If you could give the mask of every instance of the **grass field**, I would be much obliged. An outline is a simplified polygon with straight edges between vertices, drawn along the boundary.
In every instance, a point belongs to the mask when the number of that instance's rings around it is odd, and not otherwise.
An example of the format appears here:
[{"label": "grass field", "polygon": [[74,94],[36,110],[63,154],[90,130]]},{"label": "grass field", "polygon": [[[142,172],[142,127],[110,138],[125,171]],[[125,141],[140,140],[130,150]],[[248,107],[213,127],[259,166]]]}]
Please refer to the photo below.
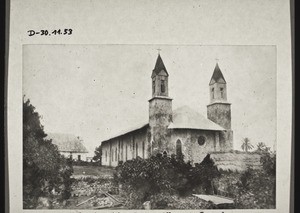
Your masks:
[{"label": "grass field", "polygon": [[113,177],[114,170],[115,169],[110,167],[96,166],[73,166],[73,170],[74,170],[73,176],[74,178],[85,177],[94,177],[105,178],[109,178]]}]

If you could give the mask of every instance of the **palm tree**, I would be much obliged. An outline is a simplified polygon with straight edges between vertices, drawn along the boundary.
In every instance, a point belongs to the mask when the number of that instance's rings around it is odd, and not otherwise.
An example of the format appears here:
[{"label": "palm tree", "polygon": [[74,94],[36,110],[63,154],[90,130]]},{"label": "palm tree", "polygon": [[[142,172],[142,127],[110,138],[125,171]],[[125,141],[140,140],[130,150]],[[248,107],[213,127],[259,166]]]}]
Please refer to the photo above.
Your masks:
[{"label": "palm tree", "polygon": [[250,143],[250,139],[246,137],[246,138],[243,139],[243,143],[241,147],[245,152],[249,152],[247,151],[250,150],[254,148],[252,144]]},{"label": "palm tree", "polygon": [[259,142],[256,146],[257,146],[257,151],[259,152],[263,152],[266,148],[266,146],[263,142]]}]

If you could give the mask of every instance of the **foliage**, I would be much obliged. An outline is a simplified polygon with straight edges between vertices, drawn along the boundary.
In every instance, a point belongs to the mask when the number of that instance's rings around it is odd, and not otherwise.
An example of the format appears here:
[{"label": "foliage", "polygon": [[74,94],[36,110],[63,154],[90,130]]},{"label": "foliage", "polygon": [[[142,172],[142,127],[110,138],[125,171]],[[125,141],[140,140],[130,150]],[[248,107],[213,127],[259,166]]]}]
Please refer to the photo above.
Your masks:
[{"label": "foliage", "polygon": [[236,198],[237,208],[251,208],[264,209],[275,208],[276,183],[275,176],[270,175],[264,170],[254,170],[250,168],[241,176],[241,180],[240,185]]},{"label": "foliage", "polygon": [[249,152],[247,151],[250,150],[254,148],[254,146],[250,143],[250,139],[246,137],[246,138],[243,139],[243,143],[241,147],[245,152]]},{"label": "foliage", "polygon": [[232,172],[222,173],[221,178],[216,181],[219,185],[218,188],[223,188],[221,189],[229,194],[225,195],[227,196],[235,198],[236,208],[245,209],[253,208],[260,209],[266,209],[275,208],[276,182],[276,154],[269,152],[265,152],[261,154],[262,169],[253,169],[250,167],[244,172],[241,173],[237,172]]},{"label": "foliage", "polygon": [[266,152],[264,153],[263,153],[260,161],[261,161],[264,171],[269,175],[275,176],[276,174],[276,153]]},{"label": "foliage", "polygon": [[98,164],[101,165],[102,155],[102,147],[100,144],[100,146],[95,148],[93,160],[100,163]]},{"label": "foliage", "polygon": [[135,159],[127,161],[124,163],[120,163],[116,170],[115,179],[117,183],[122,185],[123,191],[130,192],[130,203],[129,208],[139,208],[142,204],[144,202],[152,197],[152,196],[164,193],[175,194],[182,196],[186,196],[191,194],[193,188],[201,186],[203,187],[205,191],[211,191],[211,181],[218,176],[218,172],[214,164],[209,158],[209,156],[200,164],[198,164],[194,167],[189,163],[184,162],[183,156],[177,156],[173,155],[169,157],[158,154],[156,156],[152,156],[148,159],[143,159],[139,157]]},{"label": "foliage", "polygon": [[71,184],[71,176],[73,169],[70,161],[69,161],[60,155],[56,146],[49,140],[45,139],[46,135],[40,122],[40,115],[35,111],[35,107],[28,100],[23,103],[23,200],[24,208],[36,208],[39,197],[46,196],[51,196],[53,190],[60,193],[62,199],[66,199],[70,196]]}]

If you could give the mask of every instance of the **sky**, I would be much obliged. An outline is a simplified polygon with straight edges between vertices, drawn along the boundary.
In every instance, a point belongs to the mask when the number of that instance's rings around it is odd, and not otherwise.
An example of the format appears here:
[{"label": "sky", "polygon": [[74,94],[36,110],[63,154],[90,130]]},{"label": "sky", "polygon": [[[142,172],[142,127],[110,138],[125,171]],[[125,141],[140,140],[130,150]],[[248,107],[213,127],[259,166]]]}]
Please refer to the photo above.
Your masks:
[{"label": "sky", "polygon": [[186,104],[206,117],[206,107],[209,102],[209,82],[216,64],[216,59],[227,83],[227,100],[231,103],[233,136],[235,149],[241,149],[242,139],[248,137],[253,145],[263,142],[272,149],[276,148],[276,46],[212,46],[190,45],[23,45],[23,94],[29,99],[41,116],[41,121],[46,132],[66,133],[73,134],[82,138],[87,148],[92,154],[96,146],[100,145],[102,141],[119,132],[137,124],[148,120],[148,101],[151,97],[151,74],[155,64],[158,53],[157,48],[161,49],[161,55],[169,75],[169,95],[173,100],[173,110]]}]

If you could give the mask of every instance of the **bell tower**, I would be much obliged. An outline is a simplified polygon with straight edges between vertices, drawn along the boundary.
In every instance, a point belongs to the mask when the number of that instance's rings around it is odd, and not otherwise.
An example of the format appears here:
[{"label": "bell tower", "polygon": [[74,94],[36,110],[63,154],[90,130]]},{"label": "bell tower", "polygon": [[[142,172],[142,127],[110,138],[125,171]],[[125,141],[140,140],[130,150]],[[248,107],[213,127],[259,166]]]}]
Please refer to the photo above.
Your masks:
[{"label": "bell tower", "polygon": [[152,82],[152,97],[149,101],[149,123],[151,135],[151,154],[154,155],[157,153],[161,153],[165,151],[169,152],[168,147],[169,139],[170,135],[167,128],[172,120],[172,98],[169,97],[168,84],[168,79],[169,75],[161,57],[159,53],[151,76]]},{"label": "bell tower", "polygon": [[231,129],[231,104],[227,100],[227,84],[225,79],[219,67],[217,62],[214,71],[209,84],[210,102],[207,106],[207,118],[219,125],[225,129],[220,135],[220,146],[223,151],[227,151],[233,148],[233,132]]}]

